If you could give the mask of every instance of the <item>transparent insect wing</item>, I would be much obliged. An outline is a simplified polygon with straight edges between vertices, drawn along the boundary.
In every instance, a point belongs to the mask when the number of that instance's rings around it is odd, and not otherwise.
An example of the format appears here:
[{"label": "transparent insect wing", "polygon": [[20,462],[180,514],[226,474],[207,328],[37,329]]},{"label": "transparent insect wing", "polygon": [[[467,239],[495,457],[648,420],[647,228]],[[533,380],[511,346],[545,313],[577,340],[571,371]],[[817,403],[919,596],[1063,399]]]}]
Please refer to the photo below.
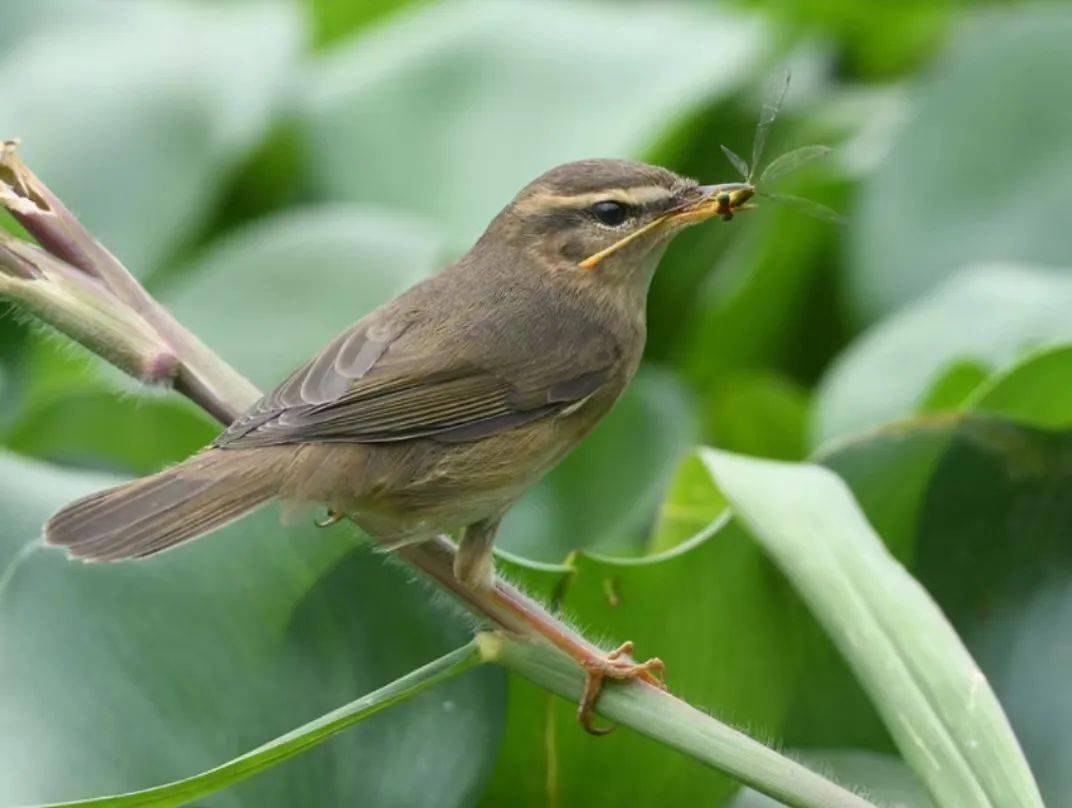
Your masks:
[{"label": "transparent insect wing", "polygon": [[750,172],[748,164],[741,157],[724,145],[723,144],[720,148],[744,180],[747,182],[750,177]]},{"label": "transparent insect wing", "polygon": [[770,130],[781,109],[790,84],[790,73],[786,71],[784,80],[778,90],[764,102],[754,138],[751,166],[753,172],[757,170],[764,151]]},{"label": "transparent insect wing", "polygon": [[783,154],[768,164],[759,177],[757,184],[766,183],[788,174],[815,160],[826,156],[832,151],[829,147],[822,145],[812,145],[799,148]]},{"label": "transparent insect wing", "polygon": [[792,206],[809,216],[828,223],[841,225],[845,224],[845,218],[829,207],[813,200],[793,195],[761,193],[763,197]]}]

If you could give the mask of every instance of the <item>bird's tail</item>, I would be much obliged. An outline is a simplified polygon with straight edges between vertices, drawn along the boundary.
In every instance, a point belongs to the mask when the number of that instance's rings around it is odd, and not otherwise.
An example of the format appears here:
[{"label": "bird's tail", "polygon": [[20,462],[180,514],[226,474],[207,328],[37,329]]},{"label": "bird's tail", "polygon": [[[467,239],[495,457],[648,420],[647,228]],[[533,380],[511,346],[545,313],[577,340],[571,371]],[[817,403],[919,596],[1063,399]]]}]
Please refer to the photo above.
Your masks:
[{"label": "bird's tail", "polygon": [[178,465],[156,474],[85,497],[63,508],[46,523],[44,533],[45,543],[66,547],[69,555],[91,561],[110,561],[152,555],[226,524],[276,497],[279,492],[280,471],[268,456],[250,457],[249,451],[209,449]]}]

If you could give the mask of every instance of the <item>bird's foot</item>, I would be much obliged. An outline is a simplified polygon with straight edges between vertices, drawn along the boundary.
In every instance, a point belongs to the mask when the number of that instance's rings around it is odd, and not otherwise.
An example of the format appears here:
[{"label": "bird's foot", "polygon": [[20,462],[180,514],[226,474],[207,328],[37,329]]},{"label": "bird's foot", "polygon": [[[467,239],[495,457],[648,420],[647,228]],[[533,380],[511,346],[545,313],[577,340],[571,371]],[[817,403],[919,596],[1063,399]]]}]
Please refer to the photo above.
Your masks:
[{"label": "bird's foot", "polygon": [[594,735],[605,735],[613,730],[615,726],[597,727],[592,724],[593,711],[606,679],[621,681],[638,679],[661,689],[667,689],[663,680],[665,665],[659,658],[652,658],[640,664],[632,660],[633,642],[625,642],[618,648],[604,655],[594,654],[590,657],[580,660],[586,674],[584,689],[578,708],[578,720],[586,731]]},{"label": "bird's foot", "polygon": [[315,525],[320,528],[325,528],[335,524],[342,520],[344,515],[328,508],[326,517],[324,519],[314,520]]}]

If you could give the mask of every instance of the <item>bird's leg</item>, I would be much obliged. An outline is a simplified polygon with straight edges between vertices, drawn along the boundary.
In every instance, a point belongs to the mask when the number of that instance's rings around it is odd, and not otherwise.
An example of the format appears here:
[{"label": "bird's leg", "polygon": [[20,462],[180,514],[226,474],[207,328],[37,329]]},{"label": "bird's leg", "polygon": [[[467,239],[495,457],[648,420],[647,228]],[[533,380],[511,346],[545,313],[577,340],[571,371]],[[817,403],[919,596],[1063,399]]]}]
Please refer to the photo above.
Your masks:
[{"label": "bird's leg", "polygon": [[638,663],[632,659],[633,643],[627,642],[608,653],[590,643],[556,619],[537,603],[502,581],[497,581],[491,594],[499,608],[507,611],[531,631],[572,657],[585,672],[585,682],[577,712],[578,720],[586,731],[594,735],[605,735],[613,730],[613,726],[604,728],[594,726],[592,722],[594,708],[606,680],[624,681],[636,679],[663,690],[667,689],[663,680],[666,665],[657,657]]},{"label": "bird's leg", "polygon": [[466,527],[459,543],[453,564],[453,570],[456,578],[465,585],[475,588],[489,590],[495,586],[495,574],[492,550],[493,542],[499,526],[500,518],[496,517],[475,522]]},{"label": "bird's leg", "polygon": [[555,618],[544,606],[501,578],[496,579],[491,590],[464,585],[451,571],[451,558],[460,553],[446,536],[437,536],[425,542],[402,548],[400,552],[445,587],[506,630],[529,638],[542,640],[561,650],[577,662],[585,672],[585,684],[578,712],[578,718],[585,729],[594,734],[605,734],[607,730],[593,727],[591,721],[592,713],[605,679],[624,680],[635,679],[660,689],[666,689],[661,677],[665,665],[656,658],[640,663],[622,658],[631,652],[632,646],[628,643],[609,654],[590,643],[565,623]]}]

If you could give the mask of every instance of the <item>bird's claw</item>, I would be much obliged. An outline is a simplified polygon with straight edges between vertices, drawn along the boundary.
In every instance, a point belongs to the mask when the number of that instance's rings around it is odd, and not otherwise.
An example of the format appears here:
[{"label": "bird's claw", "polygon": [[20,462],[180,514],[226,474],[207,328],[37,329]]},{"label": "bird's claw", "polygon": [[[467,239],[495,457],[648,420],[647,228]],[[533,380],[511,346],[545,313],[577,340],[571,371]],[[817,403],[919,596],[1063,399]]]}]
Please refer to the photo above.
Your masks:
[{"label": "bird's claw", "polygon": [[325,518],[324,519],[314,520],[314,525],[320,528],[325,528],[335,524],[343,519],[343,515],[340,513],[333,510],[329,509]]},{"label": "bird's claw", "polygon": [[604,656],[595,656],[582,662],[586,677],[582,697],[578,707],[578,719],[584,729],[591,734],[599,736],[608,734],[615,729],[613,725],[606,727],[597,727],[592,724],[593,711],[606,679],[621,681],[637,679],[665,690],[666,686],[662,678],[665,672],[665,665],[659,658],[652,658],[640,664],[632,660],[633,642],[625,642],[618,648]]}]

